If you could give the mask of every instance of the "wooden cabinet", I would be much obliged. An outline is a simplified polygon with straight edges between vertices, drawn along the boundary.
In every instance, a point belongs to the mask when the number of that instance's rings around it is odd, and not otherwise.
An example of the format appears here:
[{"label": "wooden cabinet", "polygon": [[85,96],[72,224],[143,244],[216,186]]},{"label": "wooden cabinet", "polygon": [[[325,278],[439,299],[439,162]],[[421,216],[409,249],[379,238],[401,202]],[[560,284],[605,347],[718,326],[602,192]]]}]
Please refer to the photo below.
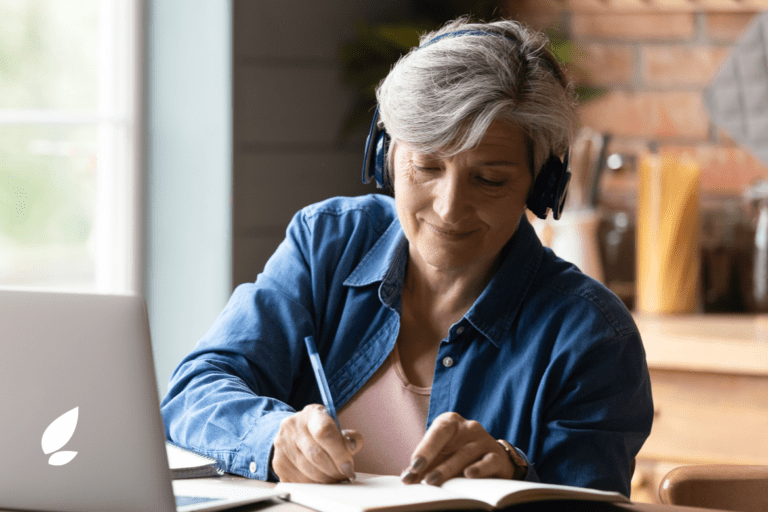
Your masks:
[{"label": "wooden cabinet", "polygon": [[658,502],[658,486],[667,472],[678,466],[703,463],[768,464],[768,316],[682,316],[654,317],[637,315],[636,320],[644,341],[653,389],[655,416],[651,435],[638,456],[632,491],[633,501]]}]

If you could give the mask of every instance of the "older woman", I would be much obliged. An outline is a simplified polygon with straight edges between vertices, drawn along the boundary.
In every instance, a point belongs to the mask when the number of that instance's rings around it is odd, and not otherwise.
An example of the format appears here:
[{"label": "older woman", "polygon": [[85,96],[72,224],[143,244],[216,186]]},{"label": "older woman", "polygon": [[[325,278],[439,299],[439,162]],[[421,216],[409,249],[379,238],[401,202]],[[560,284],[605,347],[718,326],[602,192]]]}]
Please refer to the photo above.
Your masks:
[{"label": "older woman", "polygon": [[[651,430],[652,398],[641,339],[630,315],[614,295],[542,246],[524,215],[527,205],[545,216],[549,207],[558,212],[565,173],[559,155],[565,154],[577,120],[572,87],[540,36],[511,21],[476,24],[461,19],[423,37],[421,45],[400,60],[377,90],[382,136],[378,150],[378,181],[393,188],[394,199],[381,195],[332,199],[300,210],[289,225],[286,238],[254,283],[239,286],[213,327],[176,369],[162,407],[169,439],[225,461],[230,472],[261,479],[328,482],[354,478],[355,471],[402,475],[403,481],[437,484],[452,476],[517,478],[613,490],[629,495],[630,465]],[[344,432],[340,432],[322,405],[303,340],[311,334],[316,340]]]}]

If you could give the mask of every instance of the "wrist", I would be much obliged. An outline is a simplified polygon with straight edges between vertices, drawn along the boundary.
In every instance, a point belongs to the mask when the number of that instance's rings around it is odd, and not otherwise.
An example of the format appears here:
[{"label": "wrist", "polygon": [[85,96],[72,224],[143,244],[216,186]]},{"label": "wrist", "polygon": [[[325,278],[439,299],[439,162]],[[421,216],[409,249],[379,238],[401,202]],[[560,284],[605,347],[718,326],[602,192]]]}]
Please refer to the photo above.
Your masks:
[{"label": "wrist", "polygon": [[507,454],[513,466],[513,474],[512,479],[517,480],[521,480],[525,479],[528,473],[529,466],[526,460],[518,453],[517,449],[505,440],[503,439],[498,439],[497,441]]}]

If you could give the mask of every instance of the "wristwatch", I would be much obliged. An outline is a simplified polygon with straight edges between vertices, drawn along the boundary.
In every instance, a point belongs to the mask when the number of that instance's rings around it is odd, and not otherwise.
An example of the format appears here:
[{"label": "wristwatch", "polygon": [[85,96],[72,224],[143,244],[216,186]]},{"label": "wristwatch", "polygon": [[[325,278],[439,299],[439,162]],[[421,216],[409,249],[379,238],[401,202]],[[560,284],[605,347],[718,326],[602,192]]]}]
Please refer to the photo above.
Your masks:
[{"label": "wristwatch", "polygon": [[514,467],[513,480],[523,480],[527,475],[529,467],[527,462],[510,443],[503,439],[496,440],[508,455]]}]

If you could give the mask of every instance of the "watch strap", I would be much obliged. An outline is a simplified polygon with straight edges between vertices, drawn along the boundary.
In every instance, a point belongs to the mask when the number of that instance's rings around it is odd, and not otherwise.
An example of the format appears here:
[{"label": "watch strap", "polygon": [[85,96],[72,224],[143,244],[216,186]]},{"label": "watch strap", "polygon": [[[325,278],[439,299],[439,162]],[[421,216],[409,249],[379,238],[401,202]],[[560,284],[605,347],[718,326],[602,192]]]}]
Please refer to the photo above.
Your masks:
[{"label": "watch strap", "polygon": [[497,441],[507,454],[513,464],[514,468],[513,479],[518,480],[523,480],[527,475],[529,466],[527,460],[518,453],[517,449],[505,440],[503,439],[498,439]]}]

